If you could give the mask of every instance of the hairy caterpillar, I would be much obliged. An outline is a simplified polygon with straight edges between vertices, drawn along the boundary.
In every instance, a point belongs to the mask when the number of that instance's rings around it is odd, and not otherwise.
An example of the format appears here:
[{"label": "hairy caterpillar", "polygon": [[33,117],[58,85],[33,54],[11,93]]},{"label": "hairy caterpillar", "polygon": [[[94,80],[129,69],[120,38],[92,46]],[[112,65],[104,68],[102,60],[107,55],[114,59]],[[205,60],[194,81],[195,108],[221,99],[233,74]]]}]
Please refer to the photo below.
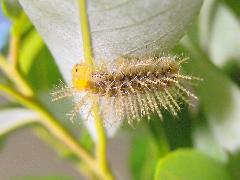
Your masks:
[{"label": "hairy caterpillar", "polygon": [[159,57],[142,58],[119,58],[110,68],[103,65],[92,68],[85,64],[77,64],[73,67],[72,74],[72,86],[62,86],[57,90],[52,93],[54,102],[56,100],[82,92],[86,94],[76,103],[74,108],[70,114],[72,120],[86,103],[90,101],[89,114],[94,103],[92,96],[99,98],[101,102],[101,113],[103,117],[108,115],[108,113],[112,113],[121,119],[126,118],[130,124],[135,120],[139,121],[143,117],[150,119],[150,113],[156,113],[162,119],[163,119],[161,111],[163,109],[170,111],[175,117],[180,109],[179,100],[184,101],[188,103],[188,97],[197,98],[194,94],[189,91],[183,86],[186,81],[196,80],[200,80],[200,78],[181,74],[181,64],[187,59],[181,59],[175,56],[163,56]]}]

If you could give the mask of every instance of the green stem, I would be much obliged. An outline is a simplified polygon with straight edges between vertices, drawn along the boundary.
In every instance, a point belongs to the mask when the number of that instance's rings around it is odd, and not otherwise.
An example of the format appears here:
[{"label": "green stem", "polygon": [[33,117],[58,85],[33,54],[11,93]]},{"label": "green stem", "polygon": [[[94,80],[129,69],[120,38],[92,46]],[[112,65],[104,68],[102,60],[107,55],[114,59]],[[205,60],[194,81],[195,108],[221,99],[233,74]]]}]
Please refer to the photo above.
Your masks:
[{"label": "green stem", "polygon": [[24,96],[31,97],[33,96],[33,92],[29,86],[26,82],[21,76],[15,67],[16,66],[13,66],[9,63],[7,61],[1,54],[0,56],[0,67],[2,70],[6,75],[9,79],[13,81],[19,90]]},{"label": "green stem", "polygon": [[98,136],[99,134],[98,141],[98,148],[96,152],[97,161],[99,162],[99,166],[103,168],[103,169],[107,169],[105,167],[107,163],[106,162],[106,138],[104,130],[102,127],[103,127],[102,120],[100,115],[99,106],[97,105],[96,104],[93,108],[93,115],[95,122],[96,129],[97,131]]},{"label": "green stem", "polygon": [[90,64],[88,65],[93,65],[92,51],[91,40],[89,24],[88,19],[87,10],[86,1],[84,0],[79,0],[80,18],[81,27],[83,43],[84,58],[86,63]]},{"label": "green stem", "polygon": [[114,179],[110,171],[107,160],[106,138],[105,131],[103,125],[103,121],[101,118],[99,106],[99,103],[96,103],[94,106],[92,111],[95,122],[95,125],[98,137],[98,140],[96,148],[96,156],[98,164],[98,165],[106,175],[108,178],[106,179]]},{"label": "green stem", "polygon": [[[112,174],[108,166],[107,157],[106,142],[106,138],[105,131],[103,125],[103,121],[100,114],[99,104],[100,103],[96,102],[93,108],[92,113],[95,121],[95,125],[98,139],[96,146],[96,156],[99,168],[102,170],[106,177],[105,178],[111,180],[109,179],[114,179]],[[82,33],[83,45],[84,54],[85,62],[92,66],[94,64],[93,59],[93,55],[91,43],[91,38],[89,25],[86,2],[85,0],[79,0],[80,15],[81,29]]]},{"label": "green stem", "polygon": [[20,38],[16,33],[12,33],[9,46],[10,53],[9,54],[9,60],[10,64],[14,67],[17,67],[19,52],[19,46]]}]

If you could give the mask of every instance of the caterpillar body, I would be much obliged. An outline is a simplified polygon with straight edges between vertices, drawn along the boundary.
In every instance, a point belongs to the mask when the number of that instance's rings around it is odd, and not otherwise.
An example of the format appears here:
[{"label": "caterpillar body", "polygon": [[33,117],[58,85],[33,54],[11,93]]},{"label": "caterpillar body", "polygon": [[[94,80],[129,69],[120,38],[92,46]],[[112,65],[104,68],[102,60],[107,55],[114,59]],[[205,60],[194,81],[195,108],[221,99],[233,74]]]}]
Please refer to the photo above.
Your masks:
[{"label": "caterpillar body", "polygon": [[156,113],[162,120],[163,118],[161,111],[164,109],[169,111],[176,117],[180,108],[179,103],[182,101],[189,102],[189,97],[197,99],[195,95],[189,91],[184,86],[185,81],[200,80],[200,78],[195,77],[182,74],[181,69],[181,64],[186,60],[175,56],[163,56],[159,57],[139,58],[120,58],[113,64],[109,67],[102,65],[92,68],[85,64],[77,64],[73,67],[72,74],[72,86],[62,86],[57,90],[52,93],[54,101],[67,96],[71,96],[77,93],[85,92],[85,95],[76,104],[72,112],[70,113],[71,119],[79,112],[86,102],[91,102],[89,108],[89,115],[91,112],[94,102],[92,97],[98,97],[101,103],[101,114],[103,118],[110,113],[112,113],[120,119],[127,119],[130,124],[136,120],[138,121],[144,117],[150,118],[151,113]]}]

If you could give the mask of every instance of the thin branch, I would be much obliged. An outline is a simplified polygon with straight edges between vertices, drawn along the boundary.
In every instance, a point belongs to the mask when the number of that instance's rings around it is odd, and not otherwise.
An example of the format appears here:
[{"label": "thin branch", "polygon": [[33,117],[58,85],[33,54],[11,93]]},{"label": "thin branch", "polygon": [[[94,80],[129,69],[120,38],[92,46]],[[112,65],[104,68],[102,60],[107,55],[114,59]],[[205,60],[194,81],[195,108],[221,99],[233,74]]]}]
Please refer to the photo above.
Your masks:
[{"label": "thin branch", "polygon": [[74,153],[88,165],[98,176],[102,177],[106,177],[106,176],[98,167],[94,159],[93,158],[81,145],[58,121],[54,119],[54,117],[47,112],[43,107],[33,100],[25,97],[20,94],[14,90],[6,86],[0,84],[0,91],[1,91],[12,97],[26,107],[33,110],[34,111],[38,114],[40,118],[39,122],[45,126],[48,130],[51,134],[52,134],[63,143]]},{"label": "thin branch", "polygon": [[33,96],[33,92],[32,90],[26,82],[19,73],[15,67],[8,63],[5,57],[3,57],[0,53],[0,69],[5,73],[8,78],[14,82],[18,89],[24,96],[31,97]]},{"label": "thin branch", "polygon": [[[96,130],[97,134],[98,140],[96,144],[96,156],[98,163],[99,168],[103,171],[106,177],[105,178],[110,180],[114,178],[108,166],[107,158],[106,143],[106,138],[105,131],[103,125],[103,121],[101,118],[99,107],[99,103],[98,102],[94,102],[94,106],[92,112],[94,117]],[[87,8],[86,1],[84,0],[79,0],[80,17],[81,29],[82,33],[83,45],[84,54],[85,62],[92,66],[94,64],[93,59],[93,55],[91,43],[91,38],[89,24],[87,12]]]},{"label": "thin branch", "polygon": [[109,171],[107,160],[106,140],[105,129],[104,131],[103,124],[103,120],[101,118],[99,106],[99,104],[98,102],[94,102],[93,110],[92,111],[95,122],[96,132],[97,130],[98,140],[96,150],[96,157],[100,168],[101,167],[105,172]]},{"label": "thin branch", "polygon": [[80,18],[81,27],[83,43],[84,58],[86,63],[90,64],[88,65],[93,65],[93,56],[91,42],[90,30],[89,25],[87,11],[86,1],[84,0],[79,0]]},{"label": "thin branch", "polygon": [[19,43],[20,39],[19,36],[13,33],[12,34],[10,39],[9,48],[9,62],[13,67],[17,67],[19,52]]}]

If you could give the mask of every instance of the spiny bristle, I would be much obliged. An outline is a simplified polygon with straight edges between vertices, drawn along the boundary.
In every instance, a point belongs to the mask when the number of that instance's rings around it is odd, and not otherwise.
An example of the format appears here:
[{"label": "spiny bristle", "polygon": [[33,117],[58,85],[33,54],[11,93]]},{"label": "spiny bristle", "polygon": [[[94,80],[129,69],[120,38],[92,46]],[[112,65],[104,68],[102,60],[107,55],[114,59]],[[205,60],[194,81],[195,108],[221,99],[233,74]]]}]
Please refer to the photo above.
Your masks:
[{"label": "spiny bristle", "polygon": [[51,93],[52,100],[53,102],[64,98],[67,97],[73,96],[74,93],[78,93],[77,92],[74,87],[70,87],[65,85],[61,80],[58,85],[57,84],[55,88]]},{"label": "spiny bristle", "polygon": [[[102,101],[101,115],[106,118],[114,111],[115,115],[120,119],[127,118],[129,125],[137,121],[137,122],[144,117],[150,119],[152,113],[156,113],[160,119],[163,119],[162,110],[164,109],[170,112],[176,117],[181,109],[180,104],[183,101],[190,104],[189,99],[190,97],[196,99],[198,98],[196,96],[184,87],[185,82],[190,82],[194,80],[199,81],[203,79],[197,77],[181,74],[181,64],[187,60],[187,58],[180,59],[175,56],[162,56],[164,57],[134,58],[119,58],[111,67],[112,71],[107,67],[103,65],[95,68],[92,71],[85,90],[87,93],[79,102],[78,101],[70,114],[70,119],[74,118],[84,105],[86,101],[93,103],[91,100],[92,95],[96,96]],[[54,101],[70,95],[72,95],[77,92],[75,87],[69,87],[61,85],[59,89],[52,93]],[[88,117],[93,106],[89,106],[86,117]]]},{"label": "spiny bristle", "polygon": [[152,61],[147,60],[143,62],[144,61],[135,62],[135,64],[131,63],[126,63],[126,67],[120,70],[115,67],[116,71],[104,72],[94,72],[89,82],[89,86],[90,86],[89,90],[96,94],[100,94],[104,96],[111,96],[109,97],[115,96],[114,97],[118,96],[120,91],[123,96],[136,93],[144,93],[145,89],[156,89],[161,90],[167,86],[171,86],[171,84],[176,83],[175,79],[177,78],[174,75],[178,74],[179,70],[178,64],[172,60],[171,61],[162,58],[162,60],[157,59],[153,59]]}]

